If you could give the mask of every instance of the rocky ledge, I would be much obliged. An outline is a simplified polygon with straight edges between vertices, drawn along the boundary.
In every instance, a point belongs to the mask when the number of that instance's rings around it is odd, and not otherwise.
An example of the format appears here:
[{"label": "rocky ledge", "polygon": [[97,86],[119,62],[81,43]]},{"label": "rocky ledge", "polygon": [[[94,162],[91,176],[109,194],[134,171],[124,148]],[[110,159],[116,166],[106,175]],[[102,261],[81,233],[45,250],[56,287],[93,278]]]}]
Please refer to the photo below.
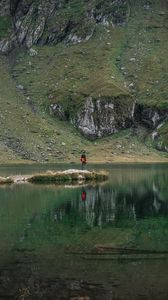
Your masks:
[{"label": "rocky ledge", "polygon": [[43,183],[47,184],[52,183],[62,183],[66,182],[67,183],[89,181],[104,181],[108,179],[108,174],[104,171],[100,171],[98,172],[85,170],[69,169],[69,170],[53,172],[54,171],[47,171],[46,173],[42,173],[31,175],[16,176],[6,177],[0,177],[0,184],[24,183],[30,182],[31,183]]}]

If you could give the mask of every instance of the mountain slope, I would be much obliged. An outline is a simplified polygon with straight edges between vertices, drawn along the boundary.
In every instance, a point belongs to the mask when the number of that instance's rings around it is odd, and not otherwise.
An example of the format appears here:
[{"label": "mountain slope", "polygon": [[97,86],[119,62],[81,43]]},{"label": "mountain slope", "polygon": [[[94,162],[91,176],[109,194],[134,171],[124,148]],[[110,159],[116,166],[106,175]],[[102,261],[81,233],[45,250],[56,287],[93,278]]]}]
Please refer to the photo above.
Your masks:
[{"label": "mountain slope", "polygon": [[168,94],[168,78],[167,74],[168,66],[168,55],[167,51],[168,45],[167,35],[168,31],[168,6],[166,1],[155,1],[153,5],[144,6],[143,9],[137,7],[136,10],[132,10],[132,14],[127,27],[125,48],[123,54],[121,55],[120,68],[128,83],[136,100],[139,105],[138,110],[139,120],[152,131],[155,138],[154,142],[159,150],[164,149],[167,151],[168,143]]},{"label": "mountain slope", "polygon": [[[153,145],[164,151],[168,149],[168,135],[166,119],[168,114],[167,93],[167,50],[167,8],[166,1],[143,1],[139,2],[131,1],[80,1],[76,0],[64,1],[25,1],[21,0],[12,2],[8,1],[0,9],[0,23],[2,24],[0,32],[0,48],[2,52],[6,51],[7,57],[1,56],[0,61],[0,69],[1,119],[0,140],[1,162],[5,158],[12,161],[16,160],[55,161],[59,159],[66,161],[78,161],[81,152],[84,148],[92,161],[141,160],[162,160],[162,155],[153,150]],[[104,138],[95,142],[88,140],[77,131],[74,126],[80,130],[84,135],[92,139],[105,136],[113,133],[113,136]],[[152,142],[152,133],[155,138]]]}]

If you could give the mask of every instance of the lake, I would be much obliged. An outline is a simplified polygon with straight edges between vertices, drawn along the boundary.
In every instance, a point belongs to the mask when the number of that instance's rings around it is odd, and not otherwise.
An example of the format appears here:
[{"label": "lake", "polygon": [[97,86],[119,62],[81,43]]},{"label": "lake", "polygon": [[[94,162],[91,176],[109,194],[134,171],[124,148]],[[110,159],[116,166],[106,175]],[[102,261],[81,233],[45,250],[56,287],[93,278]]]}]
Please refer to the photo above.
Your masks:
[{"label": "lake", "polygon": [[[168,164],[114,164],[112,165],[89,165],[88,169],[102,169],[109,172],[109,178],[108,182],[78,185],[43,185],[21,184],[6,186],[0,186],[0,299],[41,300],[52,299],[89,300],[96,299],[100,300],[147,299],[168,300]],[[80,165],[36,165],[0,166],[0,175],[30,174],[39,171],[73,168],[80,168]]]}]

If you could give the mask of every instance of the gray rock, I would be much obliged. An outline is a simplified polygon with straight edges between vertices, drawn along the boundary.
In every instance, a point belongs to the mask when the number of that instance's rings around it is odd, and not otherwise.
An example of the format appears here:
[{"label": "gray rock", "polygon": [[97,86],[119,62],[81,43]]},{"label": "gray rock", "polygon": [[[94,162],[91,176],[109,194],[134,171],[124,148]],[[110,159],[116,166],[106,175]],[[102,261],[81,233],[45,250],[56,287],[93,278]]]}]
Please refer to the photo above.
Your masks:
[{"label": "gray rock", "polygon": [[133,57],[128,60],[131,62],[136,62],[136,58],[134,57]]},{"label": "gray rock", "polygon": [[0,16],[3,16],[11,14],[10,13],[10,2],[12,1],[8,0],[1,0],[0,3]]},{"label": "gray rock", "polygon": [[63,108],[60,104],[51,104],[49,108],[50,112],[50,114],[52,114],[59,118],[61,120],[65,120],[67,119]]},{"label": "gray rock", "polygon": [[31,48],[29,50],[29,55],[32,57],[36,56],[37,54],[38,56],[38,53],[35,49]]},{"label": "gray rock", "polygon": [[22,90],[24,90],[24,86],[22,85],[17,85],[17,89]]},{"label": "gray rock", "polygon": [[162,123],[168,119],[168,109],[161,109],[154,107],[149,107],[145,105],[136,103],[135,107],[134,116],[135,121],[141,122],[141,123],[145,125],[151,129],[154,129],[158,127],[158,126],[162,126]]},{"label": "gray rock", "polygon": [[155,129],[159,124],[163,122],[163,120],[167,119],[168,117],[168,109],[167,111],[156,109],[158,108],[144,108],[142,112],[141,117],[142,122],[146,124],[149,127],[153,129]]},{"label": "gray rock", "polygon": [[66,18],[59,18],[60,11],[63,6],[68,10],[69,2],[62,0],[52,0],[48,1],[42,0],[37,1],[33,0],[29,1],[23,0],[0,0],[0,15],[11,15],[13,24],[13,32],[10,38],[0,42],[0,52],[6,53],[12,50],[17,46],[25,45],[29,49],[36,44],[55,44],[63,40],[74,43],[80,43],[83,41],[88,41],[92,36],[98,23],[106,27],[124,24],[127,19],[127,13],[128,7],[126,1],[117,1],[117,7],[115,4],[108,12],[105,4],[102,4],[101,11],[93,2],[93,6],[86,2],[86,12],[81,19],[75,19],[71,14]]},{"label": "gray rock", "polygon": [[120,108],[118,103],[116,99],[107,100],[103,99],[93,100],[92,97],[88,97],[84,105],[78,112],[75,117],[72,118],[71,121],[84,135],[92,139],[101,137],[116,133],[117,132],[124,128],[130,127],[132,123],[132,118],[133,102],[129,104],[127,103],[125,108]]}]

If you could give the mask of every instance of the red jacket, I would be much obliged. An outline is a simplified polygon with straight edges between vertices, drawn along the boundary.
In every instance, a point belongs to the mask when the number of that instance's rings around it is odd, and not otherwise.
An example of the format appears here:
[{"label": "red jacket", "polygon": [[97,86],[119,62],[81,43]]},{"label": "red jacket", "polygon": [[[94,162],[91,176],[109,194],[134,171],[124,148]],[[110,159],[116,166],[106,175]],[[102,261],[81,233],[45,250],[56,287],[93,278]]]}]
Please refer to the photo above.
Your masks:
[{"label": "red jacket", "polygon": [[82,163],[86,163],[86,156],[85,155],[81,155],[81,158],[80,159]]},{"label": "red jacket", "polygon": [[85,201],[86,199],[86,192],[84,190],[81,195],[82,201]]}]

